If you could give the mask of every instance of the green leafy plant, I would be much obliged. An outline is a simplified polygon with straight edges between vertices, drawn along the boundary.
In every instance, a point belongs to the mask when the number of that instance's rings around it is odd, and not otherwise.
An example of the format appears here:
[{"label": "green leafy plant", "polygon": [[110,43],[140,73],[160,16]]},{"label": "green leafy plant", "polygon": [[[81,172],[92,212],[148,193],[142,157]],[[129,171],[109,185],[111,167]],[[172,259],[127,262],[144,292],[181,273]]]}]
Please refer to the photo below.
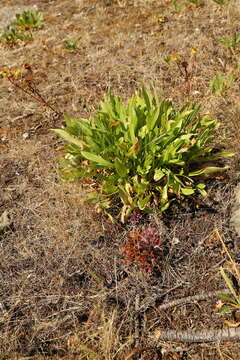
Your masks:
[{"label": "green leafy plant", "polygon": [[80,39],[81,38],[79,38],[75,40],[71,39],[66,39],[64,40],[65,48],[70,51],[75,51],[77,50],[77,46]]},{"label": "green leafy plant", "polygon": [[235,33],[232,38],[223,38],[220,40],[220,44],[226,47],[235,49],[236,47],[240,45],[240,32],[239,34]]},{"label": "green leafy plant", "polygon": [[197,6],[197,7],[202,5],[202,0],[188,0],[188,2],[189,2]]},{"label": "green leafy plant", "polygon": [[166,64],[170,64],[171,60],[172,60],[171,57],[172,56],[166,55],[163,59]]},{"label": "green leafy plant", "polygon": [[182,11],[183,7],[183,5],[176,0],[174,0],[172,5],[173,9],[171,12],[173,14],[178,14]]},{"label": "green leafy plant", "polygon": [[[217,293],[217,296],[224,301],[220,303],[220,307],[218,303],[218,305],[220,314],[224,314],[228,312],[237,311],[235,310],[240,310],[240,297],[239,288],[238,291],[237,291],[233,283],[233,277],[235,280],[237,279],[232,272],[233,271],[230,271],[230,275],[231,276],[227,275],[227,270],[222,267],[221,266],[220,271],[220,272],[231,294],[232,295],[230,295],[223,293]],[[239,283],[240,279],[239,277],[238,281]]]},{"label": "green leafy plant", "polygon": [[[233,259],[224,242],[218,231],[216,229],[216,234],[221,243],[223,252],[225,252],[229,260],[225,265],[225,266],[220,268],[220,272],[229,290],[229,294],[217,292],[217,296],[221,299],[221,302],[217,304],[217,308],[219,312],[219,314],[223,315],[227,313],[233,313],[235,318],[236,312],[240,310],[240,273],[237,265]],[[239,326],[240,322],[235,323],[231,323],[228,321],[224,321],[230,326]]]},{"label": "green leafy plant", "polygon": [[25,32],[20,31],[14,27],[13,27],[10,25],[9,24],[0,34],[0,42],[3,43],[10,45],[10,46],[15,45],[23,41],[30,41],[32,40],[32,36],[28,31],[27,33]]},{"label": "green leafy plant", "polygon": [[32,41],[33,39],[31,30],[39,27],[43,26],[43,15],[39,12],[29,11],[27,10],[20,14],[16,14],[16,20],[6,27],[0,34],[0,42],[11,46],[16,45],[24,41]]},{"label": "green leafy plant", "polygon": [[218,125],[217,121],[210,119],[208,115],[199,116],[200,105],[190,104],[184,106],[178,111],[174,110],[173,103],[165,99],[160,102],[154,90],[150,92],[143,87],[125,104],[120,98],[109,93],[101,103],[96,113],[89,119],[75,118],[65,115],[66,129],[54,129],[54,131],[68,142],[66,149],[67,155],[62,160],[63,169],[62,173],[66,180],[75,180],[79,178],[92,183],[96,191],[89,194],[88,201],[97,202],[98,209],[107,209],[121,200],[121,220],[124,221],[125,217],[137,208],[147,212],[155,205],[162,211],[166,210],[174,199],[199,193],[206,196],[205,185],[197,180],[199,176],[204,176],[227,169],[227,167],[208,166],[204,164],[212,160],[219,159],[233,155],[233,153],[223,152],[212,152],[210,144],[213,139],[213,134]]},{"label": "green leafy plant", "polygon": [[16,14],[16,20],[12,23],[19,27],[23,29],[38,28],[43,26],[44,24],[43,15],[41,12],[35,11],[25,10],[24,12],[20,14]]},{"label": "green leafy plant", "polygon": [[221,94],[221,95],[231,88],[232,85],[236,78],[234,75],[230,75],[230,76],[224,79],[222,75],[219,72],[215,77],[211,83],[211,90],[213,94]]},{"label": "green leafy plant", "polygon": [[214,2],[220,5],[225,5],[229,3],[229,0],[213,0]]}]

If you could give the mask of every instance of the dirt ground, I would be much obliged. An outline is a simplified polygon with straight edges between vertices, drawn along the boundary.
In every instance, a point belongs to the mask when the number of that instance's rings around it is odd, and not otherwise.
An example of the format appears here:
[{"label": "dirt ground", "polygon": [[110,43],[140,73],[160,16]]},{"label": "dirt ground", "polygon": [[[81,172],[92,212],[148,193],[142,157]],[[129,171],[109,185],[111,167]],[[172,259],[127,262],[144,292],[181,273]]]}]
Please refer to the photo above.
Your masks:
[{"label": "dirt ground", "polygon": [[[33,41],[11,46],[0,44],[0,69],[27,69],[26,64],[30,65],[40,93],[47,105],[11,84],[6,77],[0,80],[0,215],[7,210],[12,223],[0,232],[0,359],[9,359],[152,360],[203,360],[207,359],[236,360],[240,358],[239,341],[183,343],[171,340],[156,341],[155,330],[203,331],[226,328],[225,320],[235,321],[231,313],[221,317],[217,312],[215,291],[227,288],[218,270],[228,259],[218,239],[220,234],[236,262],[240,261],[239,238],[230,222],[235,188],[239,181],[239,140],[240,116],[239,93],[240,52],[237,46],[229,48],[219,43],[222,38],[229,38],[239,32],[240,2],[236,0],[220,5],[213,0],[203,0],[199,6],[187,0],[42,0],[37,2],[29,0],[2,0],[0,6],[0,31],[10,22],[16,13],[36,7],[44,14],[44,27],[33,32]],[[103,215],[97,214],[92,206],[83,203],[87,189],[80,184],[64,184],[58,175],[59,165],[58,159],[62,152],[64,143],[50,129],[64,126],[63,113],[88,118],[109,87],[126,100],[142,83],[155,85],[160,96],[172,99],[177,107],[190,102],[202,102],[202,113],[208,112],[222,122],[216,138],[216,144],[236,153],[236,157],[226,161],[231,168],[225,175],[207,180],[208,197],[188,200],[175,204],[163,215],[156,212],[143,218],[140,223],[112,224]],[[142,226],[152,226],[159,231],[164,249],[157,271],[150,273],[144,272],[134,264],[124,264],[120,250],[129,232]],[[218,72],[227,80],[234,74],[234,81],[220,95],[211,92],[211,82]],[[64,40],[80,39],[74,51],[67,51]],[[174,300],[197,295],[203,296],[178,305],[170,305]]]}]

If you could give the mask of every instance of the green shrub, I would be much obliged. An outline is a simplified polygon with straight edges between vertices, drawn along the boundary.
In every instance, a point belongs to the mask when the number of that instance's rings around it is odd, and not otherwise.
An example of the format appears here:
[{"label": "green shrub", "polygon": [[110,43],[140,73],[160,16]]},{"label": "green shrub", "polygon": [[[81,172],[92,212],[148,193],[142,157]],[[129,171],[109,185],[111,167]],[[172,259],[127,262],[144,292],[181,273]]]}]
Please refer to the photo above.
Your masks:
[{"label": "green shrub", "polygon": [[237,78],[236,76],[232,74],[228,77],[226,77],[224,78],[219,72],[214,78],[211,83],[211,90],[213,94],[220,94],[222,95],[226,93],[232,86],[234,82]]},{"label": "green shrub", "polygon": [[23,41],[32,41],[33,39],[31,29],[37,28],[43,26],[44,22],[43,21],[43,14],[37,11],[31,11],[27,10],[20,14],[16,14],[16,20],[11,23],[10,25],[6,26],[4,30],[0,34],[0,43],[4,43],[11,46],[16,45]]},{"label": "green shrub", "polygon": [[54,131],[68,142],[66,149],[67,154],[62,161],[64,168],[61,172],[67,180],[75,180],[81,178],[94,184],[95,192],[89,194],[89,201],[97,202],[97,207],[107,209],[120,200],[122,204],[121,215],[121,221],[136,208],[149,212],[154,204],[162,211],[166,210],[171,202],[177,198],[181,199],[185,196],[191,195],[197,192],[206,195],[204,184],[197,181],[198,177],[227,169],[228,167],[221,168],[203,165],[207,162],[233,155],[233,153],[219,152],[211,153],[210,144],[213,138],[214,131],[218,126],[217,121],[205,116],[199,116],[200,104],[189,104],[183,107],[179,111],[175,111],[171,102],[165,99],[160,102],[155,93],[142,88],[125,105],[120,98],[109,93],[101,103],[97,113],[88,119],[75,118],[65,115],[66,130],[54,129]]},{"label": "green shrub", "polygon": [[12,23],[19,27],[25,29],[42,27],[44,24],[43,16],[41,12],[25,10],[24,12],[20,14],[16,14],[16,20]]},{"label": "green shrub", "polygon": [[236,49],[240,44],[240,33],[235,33],[232,38],[223,38],[220,40],[220,44],[228,48],[231,48]]},{"label": "green shrub", "polygon": [[10,25],[9,24],[0,34],[0,43],[4,43],[9,45],[11,46],[16,45],[19,43],[23,41],[31,41],[32,39],[32,35],[28,32],[23,32],[18,30]]},{"label": "green shrub", "polygon": [[70,51],[76,51],[77,49],[78,43],[80,39],[80,38],[76,39],[66,39],[64,40],[65,48]]},{"label": "green shrub", "polygon": [[220,5],[227,5],[228,4],[230,0],[213,0],[214,2]]},{"label": "green shrub", "polygon": [[189,0],[187,1],[196,5],[196,6],[200,6],[202,4],[202,0]]}]

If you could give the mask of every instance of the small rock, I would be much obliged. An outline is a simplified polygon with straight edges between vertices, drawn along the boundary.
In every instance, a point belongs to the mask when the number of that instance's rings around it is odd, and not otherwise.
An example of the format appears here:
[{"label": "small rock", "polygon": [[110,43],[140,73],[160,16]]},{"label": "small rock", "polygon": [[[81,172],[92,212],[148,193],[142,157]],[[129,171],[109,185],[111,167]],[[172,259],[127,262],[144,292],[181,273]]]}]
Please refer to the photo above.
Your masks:
[{"label": "small rock", "polygon": [[24,141],[25,140],[29,138],[29,133],[23,133],[22,138],[23,136]]}]

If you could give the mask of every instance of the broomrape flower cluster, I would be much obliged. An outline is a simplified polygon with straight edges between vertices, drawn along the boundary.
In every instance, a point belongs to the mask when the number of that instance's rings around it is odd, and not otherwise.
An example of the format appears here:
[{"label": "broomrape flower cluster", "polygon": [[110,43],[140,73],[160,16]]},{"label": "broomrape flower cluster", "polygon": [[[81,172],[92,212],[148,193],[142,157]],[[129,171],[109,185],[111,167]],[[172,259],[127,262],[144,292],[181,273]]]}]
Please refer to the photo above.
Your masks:
[{"label": "broomrape flower cluster", "polygon": [[158,267],[160,259],[160,255],[162,254],[162,246],[159,231],[155,227],[149,226],[149,227],[137,229],[136,231],[129,232],[128,237],[126,243],[121,246],[121,252],[124,258],[124,262],[128,264],[135,263],[142,270],[147,272],[151,272]]}]

